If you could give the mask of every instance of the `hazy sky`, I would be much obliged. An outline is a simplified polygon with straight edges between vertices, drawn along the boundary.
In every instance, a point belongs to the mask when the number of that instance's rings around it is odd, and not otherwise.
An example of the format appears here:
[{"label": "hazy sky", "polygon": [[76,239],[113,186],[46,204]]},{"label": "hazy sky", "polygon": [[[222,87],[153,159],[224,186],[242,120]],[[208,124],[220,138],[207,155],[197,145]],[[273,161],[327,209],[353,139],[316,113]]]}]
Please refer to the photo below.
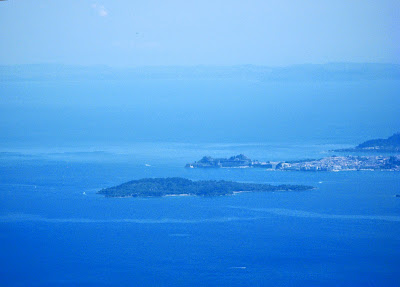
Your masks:
[{"label": "hazy sky", "polygon": [[209,0],[195,1],[153,1],[112,0],[106,1],[66,0],[9,0],[0,2],[0,64],[49,63],[78,64],[104,64],[113,66],[160,65],[233,65],[237,64],[286,65],[303,63],[350,62],[383,62],[400,63],[400,1],[337,0],[327,1],[316,0],[294,1],[287,0],[235,1]]}]

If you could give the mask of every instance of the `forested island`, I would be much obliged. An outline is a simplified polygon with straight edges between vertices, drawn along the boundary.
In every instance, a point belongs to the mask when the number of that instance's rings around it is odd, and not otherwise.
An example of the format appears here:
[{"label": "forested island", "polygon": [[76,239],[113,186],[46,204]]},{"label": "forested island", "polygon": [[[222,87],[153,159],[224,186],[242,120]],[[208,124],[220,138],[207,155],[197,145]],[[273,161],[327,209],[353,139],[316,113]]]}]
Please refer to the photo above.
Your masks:
[{"label": "forested island", "polygon": [[374,139],[366,141],[360,144],[353,148],[342,149],[334,150],[336,152],[400,152],[400,133],[396,133],[386,139]]},{"label": "forested island", "polygon": [[173,178],[146,178],[127,182],[117,186],[103,189],[96,193],[104,195],[107,197],[150,197],[173,196],[193,195],[198,196],[215,196],[230,195],[241,192],[261,192],[284,191],[302,191],[314,189],[312,186],[300,185],[273,185],[267,184],[245,183],[221,180],[208,180],[194,181],[184,178],[175,177]]}]

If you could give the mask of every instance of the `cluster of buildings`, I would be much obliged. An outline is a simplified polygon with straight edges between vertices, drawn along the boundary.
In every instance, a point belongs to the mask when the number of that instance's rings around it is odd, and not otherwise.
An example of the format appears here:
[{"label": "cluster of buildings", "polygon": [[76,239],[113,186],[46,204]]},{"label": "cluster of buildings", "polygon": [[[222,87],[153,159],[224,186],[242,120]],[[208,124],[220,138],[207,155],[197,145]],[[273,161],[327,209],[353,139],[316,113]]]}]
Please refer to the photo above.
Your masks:
[{"label": "cluster of buildings", "polygon": [[385,170],[400,171],[400,155],[392,156],[339,156],[332,156],[314,160],[304,160],[280,162],[261,162],[256,160],[252,160],[244,155],[240,154],[229,158],[220,158],[204,157],[200,160],[186,165],[187,168],[250,168],[252,167],[279,170],[294,171],[333,171],[356,170]]},{"label": "cluster of buildings", "polygon": [[310,171],[332,171],[355,170],[389,170],[400,171],[400,155],[395,156],[333,156],[315,160],[311,160],[288,162],[281,162],[276,165],[274,169],[281,170]]}]

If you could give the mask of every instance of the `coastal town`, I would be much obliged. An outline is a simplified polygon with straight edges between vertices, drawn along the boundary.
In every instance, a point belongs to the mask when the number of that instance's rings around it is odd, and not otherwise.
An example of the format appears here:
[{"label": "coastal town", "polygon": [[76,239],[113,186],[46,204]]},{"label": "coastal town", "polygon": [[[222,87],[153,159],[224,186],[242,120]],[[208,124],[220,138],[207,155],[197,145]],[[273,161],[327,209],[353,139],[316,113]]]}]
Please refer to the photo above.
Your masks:
[{"label": "coastal town", "polygon": [[331,156],[318,159],[312,159],[293,161],[279,161],[277,162],[252,160],[244,155],[240,154],[229,158],[220,158],[204,157],[200,160],[196,162],[187,164],[186,168],[264,168],[270,170],[295,171],[341,171],[376,170],[400,171],[400,155],[388,156],[356,156],[352,155],[344,156]]},{"label": "coastal town", "polygon": [[400,156],[354,156],[350,155],[348,156],[331,156],[316,160],[295,161],[289,162],[280,162],[275,165],[275,170],[300,171],[346,171],[355,170],[353,171],[362,170],[381,170],[400,171]]}]

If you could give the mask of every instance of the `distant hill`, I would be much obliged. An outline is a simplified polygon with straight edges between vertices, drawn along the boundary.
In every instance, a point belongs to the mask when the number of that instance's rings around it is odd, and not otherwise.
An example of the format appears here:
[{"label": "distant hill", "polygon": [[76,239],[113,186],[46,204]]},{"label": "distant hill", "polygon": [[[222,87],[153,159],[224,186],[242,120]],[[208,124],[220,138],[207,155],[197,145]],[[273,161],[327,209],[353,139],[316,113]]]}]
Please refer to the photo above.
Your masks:
[{"label": "distant hill", "polygon": [[378,152],[400,152],[400,132],[391,136],[386,139],[376,139],[368,140],[360,144],[353,148],[336,150],[334,151],[343,152],[371,152],[369,151]]},{"label": "distant hill", "polygon": [[44,80],[121,80],[144,79],[234,79],[257,81],[308,81],[312,80],[325,81],[358,80],[400,79],[400,65],[396,64],[368,63],[332,63],[328,64],[313,64],[295,65],[284,67],[275,67],[248,65],[226,66],[151,66],[120,68],[104,66],[76,66],[70,65],[48,64],[14,65],[0,65],[0,81],[21,81]]}]

